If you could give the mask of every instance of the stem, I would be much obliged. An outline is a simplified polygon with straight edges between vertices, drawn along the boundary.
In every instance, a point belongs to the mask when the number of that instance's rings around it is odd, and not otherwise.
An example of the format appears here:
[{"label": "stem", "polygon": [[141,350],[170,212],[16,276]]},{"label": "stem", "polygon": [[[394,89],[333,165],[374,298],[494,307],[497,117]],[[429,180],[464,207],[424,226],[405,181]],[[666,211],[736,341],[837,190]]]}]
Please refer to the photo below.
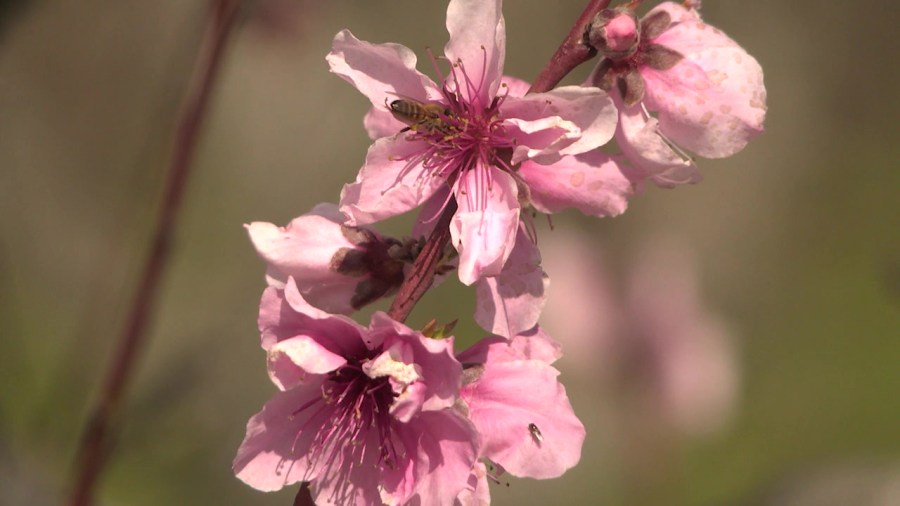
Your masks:
[{"label": "stem", "polygon": [[549,91],[553,88],[570,72],[579,65],[593,58],[596,54],[596,49],[584,43],[584,35],[587,28],[599,11],[608,7],[610,0],[591,0],[573,26],[569,33],[529,89],[529,93],[536,93]]},{"label": "stem", "polygon": [[449,224],[458,207],[455,198],[451,198],[445,207],[423,248],[415,260],[410,273],[403,281],[388,313],[391,318],[399,322],[404,322],[416,304],[431,286],[433,280],[436,267],[450,238]]},{"label": "stem", "polygon": [[[402,283],[388,313],[390,317],[399,322],[404,322],[417,302],[421,299],[430,287],[434,277],[435,269],[450,238],[449,224],[457,208],[456,200],[451,198],[419,255],[414,262],[410,274]],[[548,91],[577,66],[595,56],[596,50],[584,43],[584,33],[598,12],[609,5],[610,0],[591,0],[573,26],[569,33],[548,63],[535,80],[527,93],[536,93]],[[452,185],[452,181],[447,182]]]},{"label": "stem", "polygon": [[239,0],[212,0],[203,46],[194,68],[194,73],[177,124],[171,156],[167,171],[168,176],[151,245],[117,348],[106,374],[100,396],[83,431],[76,456],[75,483],[69,502],[72,506],[87,506],[93,504],[94,490],[109,452],[113,423],[121,411],[122,399],[135,369],[134,365],[146,339],[148,325],[162,278],[169,258],[171,244],[201,125],[204,119],[214,82],[219,70],[225,46],[237,18]]}]

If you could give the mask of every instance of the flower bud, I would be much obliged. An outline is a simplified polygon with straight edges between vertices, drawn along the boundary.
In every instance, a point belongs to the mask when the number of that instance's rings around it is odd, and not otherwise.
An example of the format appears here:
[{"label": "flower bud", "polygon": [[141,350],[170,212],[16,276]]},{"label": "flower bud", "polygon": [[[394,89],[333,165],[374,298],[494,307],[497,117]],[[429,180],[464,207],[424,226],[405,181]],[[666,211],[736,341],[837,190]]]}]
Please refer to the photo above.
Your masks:
[{"label": "flower bud", "polygon": [[634,54],[640,43],[641,28],[634,13],[628,9],[604,9],[597,14],[586,35],[591,46],[598,50],[602,56],[615,60],[627,58]]}]

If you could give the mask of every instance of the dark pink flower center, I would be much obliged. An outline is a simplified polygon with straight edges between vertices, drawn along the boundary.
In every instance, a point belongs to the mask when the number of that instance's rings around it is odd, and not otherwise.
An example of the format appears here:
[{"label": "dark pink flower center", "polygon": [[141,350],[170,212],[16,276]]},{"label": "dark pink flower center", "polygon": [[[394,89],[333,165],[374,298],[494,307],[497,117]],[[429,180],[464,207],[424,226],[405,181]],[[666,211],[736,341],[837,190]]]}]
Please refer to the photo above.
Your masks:
[{"label": "dark pink flower center", "polygon": [[[374,350],[362,359],[348,359],[348,363],[339,369],[330,373],[322,385],[322,396],[312,400],[296,410],[293,415],[312,409],[316,410],[298,431],[297,440],[307,431],[314,431],[307,455],[311,468],[320,468],[325,475],[346,479],[354,466],[363,464],[391,468],[396,465],[400,456],[392,432],[393,420],[390,414],[390,408],[396,396],[393,391],[388,377],[371,378],[363,372],[362,363],[378,355],[381,350]],[[335,487],[336,493],[346,492],[349,482]]]},{"label": "dark pink flower center", "polygon": [[[422,149],[406,157],[408,163],[403,173],[422,165],[422,178],[440,177],[452,185],[467,171],[478,170],[481,177],[476,179],[476,188],[459,188],[471,199],[484,200],[491,189],[491,177],[488,168],[493,166],[512,173],[508,163],[509,153],[516,144],[506,127],[500,114],[500,107],[506,98],[506,92],[492,98],[486,105],[481,98],[485,84],[482,76],[477,83],[471,79],[462,60],[451,65],[450,76],[440,75],[442,99],[440,103],[442,109],[426,121],[411,126],[405,138],[409,141],[421,143]],[[485,75],[486,56],[481,74]],[[432,61],[438,69],[433,56]]]}]

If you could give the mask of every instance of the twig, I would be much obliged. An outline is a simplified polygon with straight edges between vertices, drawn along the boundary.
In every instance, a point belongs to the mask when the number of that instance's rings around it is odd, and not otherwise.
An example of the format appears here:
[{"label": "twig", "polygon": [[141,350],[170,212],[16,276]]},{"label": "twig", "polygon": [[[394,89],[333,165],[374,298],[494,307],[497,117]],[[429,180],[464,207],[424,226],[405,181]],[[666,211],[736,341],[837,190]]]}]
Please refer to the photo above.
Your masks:
[{"label": "twig", "polygon": [[557,85],[568,73],[581,64],[596,56],[596,49],[584,43],[584,37],[586,30],[596,15],[610,4],[610,0],[591,0],[573,26],[569,33],[529,89],[529,93],[536,93],[549,91]]},{"label": "twig", "polygon": [[388,313],[391,318],[402,323],[407,318],[415,305],[432,285],[436,267],[450,238],[450,222],[457,209],[457,201],[452,197],[445,207],[432,232],[413,264],[410,273],[403,281]]},{"label": "twig", "polygon": [[193,77],[177,124],[172,152],[167,172],[168,176],[152,242],[124,328],[119,338],[117,349],[107,370],[100,396],[84,429],[76,457],[73,473],[75,480],[69,504],[73,506],[88,506],[92,504],[96,484],[103,469],[110,447],[112,427],[121,409],[122,401],[147,335],[147,327],[169,256],[172,237],[177,221],[201,125],[204,119],[214,82],[219,70],[225,46],[236,20],[240,4],[239,0],[212,0],[203,47],[195,65]]}]

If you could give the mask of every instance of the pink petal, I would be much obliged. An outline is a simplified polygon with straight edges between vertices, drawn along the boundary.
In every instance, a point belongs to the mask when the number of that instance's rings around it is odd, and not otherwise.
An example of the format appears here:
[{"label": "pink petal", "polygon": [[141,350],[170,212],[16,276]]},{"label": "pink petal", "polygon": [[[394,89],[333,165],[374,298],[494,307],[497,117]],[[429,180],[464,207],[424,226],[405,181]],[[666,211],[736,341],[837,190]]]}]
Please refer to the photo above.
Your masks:
[{"label": "pink petal", "polygon": [[520,226],[513,249],[502,271],[498,276],[483,278],[476,283],[476,303],[475,320],[483,328],[493,334],[509,338],[529,329],[536,325],[545,302],[549,279],[541,268],[540,253],[525,231],[524,226]]},{"label": "pink petal", "polygon": [[362,93],[368,97],[374,107],[386,108],[389,102],[398,98],[405,98],[423,101],[437,100],[441,95],[438,89],[431,79],[416,70],[416,56],[412,51],[402,45],[390,43],[375,44],[359,40],[347,30],[343,30],[334,37],[332,50],[326,58],[331,70],[345,80],[353,85]]},{"label": "pink petal", "polygon": [[503,96],[505,93],[509,97],[514,97],[519,98],[525,96],[530,88],[530,83],[524,80],[508,75],[503,75],[501,82],[501,88],[498,92],[498,95]]},{"label": "pink petal", "polygon": [[487,478],[487,470],[485,464],[479,461],[475,463],[467,483],[467,487],[459,495],[454,506],[490,506],[490,495],[489,484]]},{"label": "pink petal", "polygon": [[261,334],[261,345],[266,351],[279,341],[295,336],[299,333],[298,329],[305,323],[306,317],[294,311],[284,298],[284,290],[274,287],[269,287],[264,290],[261,299],[258,320],[258,327]]},{"label": "pink petal", "polygon": [[472,425],[452,409],[422,413],[397,432],[408,451],[415,449],[410,460],[402,463],[397,470],[384,470],[382,500],[386,503],[400,505],[409,503],[427,505],[451,504],[453,500],[467,485],[468,478],[477,458],[475,444],[477,436]]},{"label": "pink petal", "polygon": [[285,228],[264,222],[256,222],[245,226],[258,253],[274,270],[267,276],[271,283],[274,278],[281,287],[287,276],[293,276],[300,290],[311,303],[324,310],[336,313],[348,313],[354,310],[350,303],[359,279],[343,275],[333,270],[331,264],[333,256],[340,248],[355,248],[344,236],[341,225],[346,219],[333,204],[321,204],[309,212],[293,220]]},{"label": "pink petal", "polygon": [[[511,94],[501,105],[501,113],[504,118],[517,118],[531,121],[549,117],[559,117],[578,128],[562,136],[559,144],[553,144],[558,150],[558,155],[567,155],[583,153],[606,144],[612,137],[615,131],[617,122],[617,110],[610,97],[598,88],[579,86],[568,86],[558,88],[546,93],[534,93],[518,99]],[[543,151],[549,151],[546,146]]]},{"label": "pink petal", "polygon": [[441,214],[449,201],[453,190],[448,186],[443,186],[436,191],[421,207],[417,218],[413,226],[412,237],[428,237],[432,232]]},{"label": "pink petal", "polygon": [[629,198],[635,194],[635,184],[627,174],[634,176],[633,170],[625,169],[625,160],[621,157],[607,155],[598,150],[575,156],[567,156],[550,165],[542,165],[532,161],[523,162],[518,173],[525,181],[530,190],[531,203],[538,210],[545,213],[554,213],[573,206],[585,214],[600,217],[619,215],[626,210]]},{"label": "pink petal", "polygon": [[[483,276],[495,276],[500,273],[513,247],[519,219],[519,206],[515,181],[505,172],[493,167],[471,170],[461,176],[457,184],[457,197],[459,208],[450,225],[451,239],[460,256],[458,274],[461,282],[469,286]],[[485,178],[484,171],[488,172],[487,179],[489,184],[481,180]]]},{"label": "pink petal", "polygon": [[[379,496],[379,487],[382,482],[380,468],[383,464],[378,462],[377,452],[370,451],[365,454],[362,462],[355,462],[347,474],[339,469],[329,468],[324,462],[322,471],[319,476],[312,484],[312,495],[315,506],[368,506],[381,503]],[[355,460],[351,444],[335,451],[343,453],[342,458],[346,461]],[[372,447],[379,443],[371,430],[368,438],[362,444]]]},{"label": "pink petal", "polygon": [[556,116],[552,116],[529,120],[514,118],[508,118],[503,122],[508,136],[517,142],[510,162],[514,165],[528,159],[544,156],[556,157],[562,148],[577,140],[580,135],[580,129],[573,123]]},{"label": "pink petal", "polygon": [[279,392],[255,415],[248,421],[245,439],[239,448],[233,464],[233,469],[237,477],[255,489],[263,491],[274,491],[299,481],[307,481],[317,477],[319,469],[311,467],[305,457],[315,432],[314,430],[300,432],[301,427],[308,421],[309,411],[294,414],[297,408],[312,400],[321,397],[320,383],[299,386],[286,392]]},{"label": "pink petal", "polygon": [[369,224],[404,213],[419,206],[445,183],[443,179],[425,174],[420,163],[412,163],[408,160],[426,149],[421,141],[409,141],[403,135],[377,139],[369,148],[365,165],[361,170],[354,183],[345,185],[341,194],[341,211],[349,216],[348,224],[353,225]]},{"label": "pink petal", "polygon": [[324,282],[313,284],[305,283],[302,289],[304,298],[311,304],[318,308],[334,314],[350,314],[358,310],[351,304],[352,298],[356,292],[360,279],[348,276],[339,276],[329,282]]},{"label": "pink petal", "polygon": [[542,327],[538,326],[509,340],[494,336],[481,339],[477,343],[456,356],[460,362],[468,364],[477,363],[498,363],[511,361],[532,360],[538,360],[550,365],[562,356],[561,345],[545,333]]},{"label": "pink petal", "polygon": [[487,363],[483,375],[476,381],[463,388],[462,395],[469,408],[469,416],[482,438],[481,454],[502,466],[515,476],[543,479],[557,477],[579,462],[585,434],[584,427],[573,412],[564,388],[557,380],[558,371],[540,360]]},{"label": "pink petal", "polygon": [[319,342],[307,336],[297,336],[277,343],[268,350],[268,369],[270,377],[275,385],[281,390],[287,390],[306,381],[308,375],[318,375],[327,373],[335,370],[347,363],[345,358],[328,350]]},{"label": "pink petal", "polygon": [[702,178],[693,160],[673,150],[671,141],[667,142],[665,138],[660,134],[657,120],[646,115],[639,104],[631,107],[625,107],[618,96],[614,96],[620,106],[619,127],[616,133],[616,140],[625,157],[633,163],[638,171],[643,174],[639,178],[645,177],[651,179],[657,184],[664,187],[672,187],[676,185],[698,183]]},{"label": "pink petal", "polygon": [[703,23],[696,13],[676,4],[665,3],[653,10],[665,10],[681,21],[652,41],[683,54],[684,59],[666,72],[645,67],[640,70],[646,84],[645,102],[650,109],[659,111],[660,127],[663,133],[679,144],[704,157],[717,158],[733,155],[742,149],[750,139],[762,132],[766,109],[766,92],[763,81],[763,73],[759,63],[734,41],[719,30]]},{"label": "pink petal", "polygon": [[372,106],[364,118],[364,126],[371,140],[373,140],[398,134],[402,129],[406,128],[407,125],[399,121],[390,113],[383,103],[381,106]]},{"label": "pink petal", "polygon": [[428,386],[428,391],[424,393],[422,409],[426,411],[440,410],[452,406],[456,399],[461,382],[462,366],[457,360],[453,351],[453,336],[438,340],[426,338],[419,333],[392,319],[382,312],[376,312],[372,317],[371,330],[370,335],[383,340],[384,346],[389,347],[399,339],[411,347],[413,355],[412,362],[421,367],[423,383]]},{"label": "pink petal", "polygon": [[461,60],[464,69],[455,69],[459,87],[467,101],[478,107],[487,108],[496,94],[501,80],[505,56],[506,35],[500,0],[451,0],[448,7],[446,24],[450,37],[444,52],[452,65]]},{"label": "pink petal", "polygon": [[362,338],[365,329],[348,317],[341,315],[333,315],[312,306],[301,295],[294,282],[293,278],[289,278],[284,290],[280,293],[287,304],[281,308],[285,311],[293,311],[296,316],[289,316],[282,324],[282,333],[294,336],[302,334],[317,340],[324,347],[342,356],[355,356],[365,350]]}]

